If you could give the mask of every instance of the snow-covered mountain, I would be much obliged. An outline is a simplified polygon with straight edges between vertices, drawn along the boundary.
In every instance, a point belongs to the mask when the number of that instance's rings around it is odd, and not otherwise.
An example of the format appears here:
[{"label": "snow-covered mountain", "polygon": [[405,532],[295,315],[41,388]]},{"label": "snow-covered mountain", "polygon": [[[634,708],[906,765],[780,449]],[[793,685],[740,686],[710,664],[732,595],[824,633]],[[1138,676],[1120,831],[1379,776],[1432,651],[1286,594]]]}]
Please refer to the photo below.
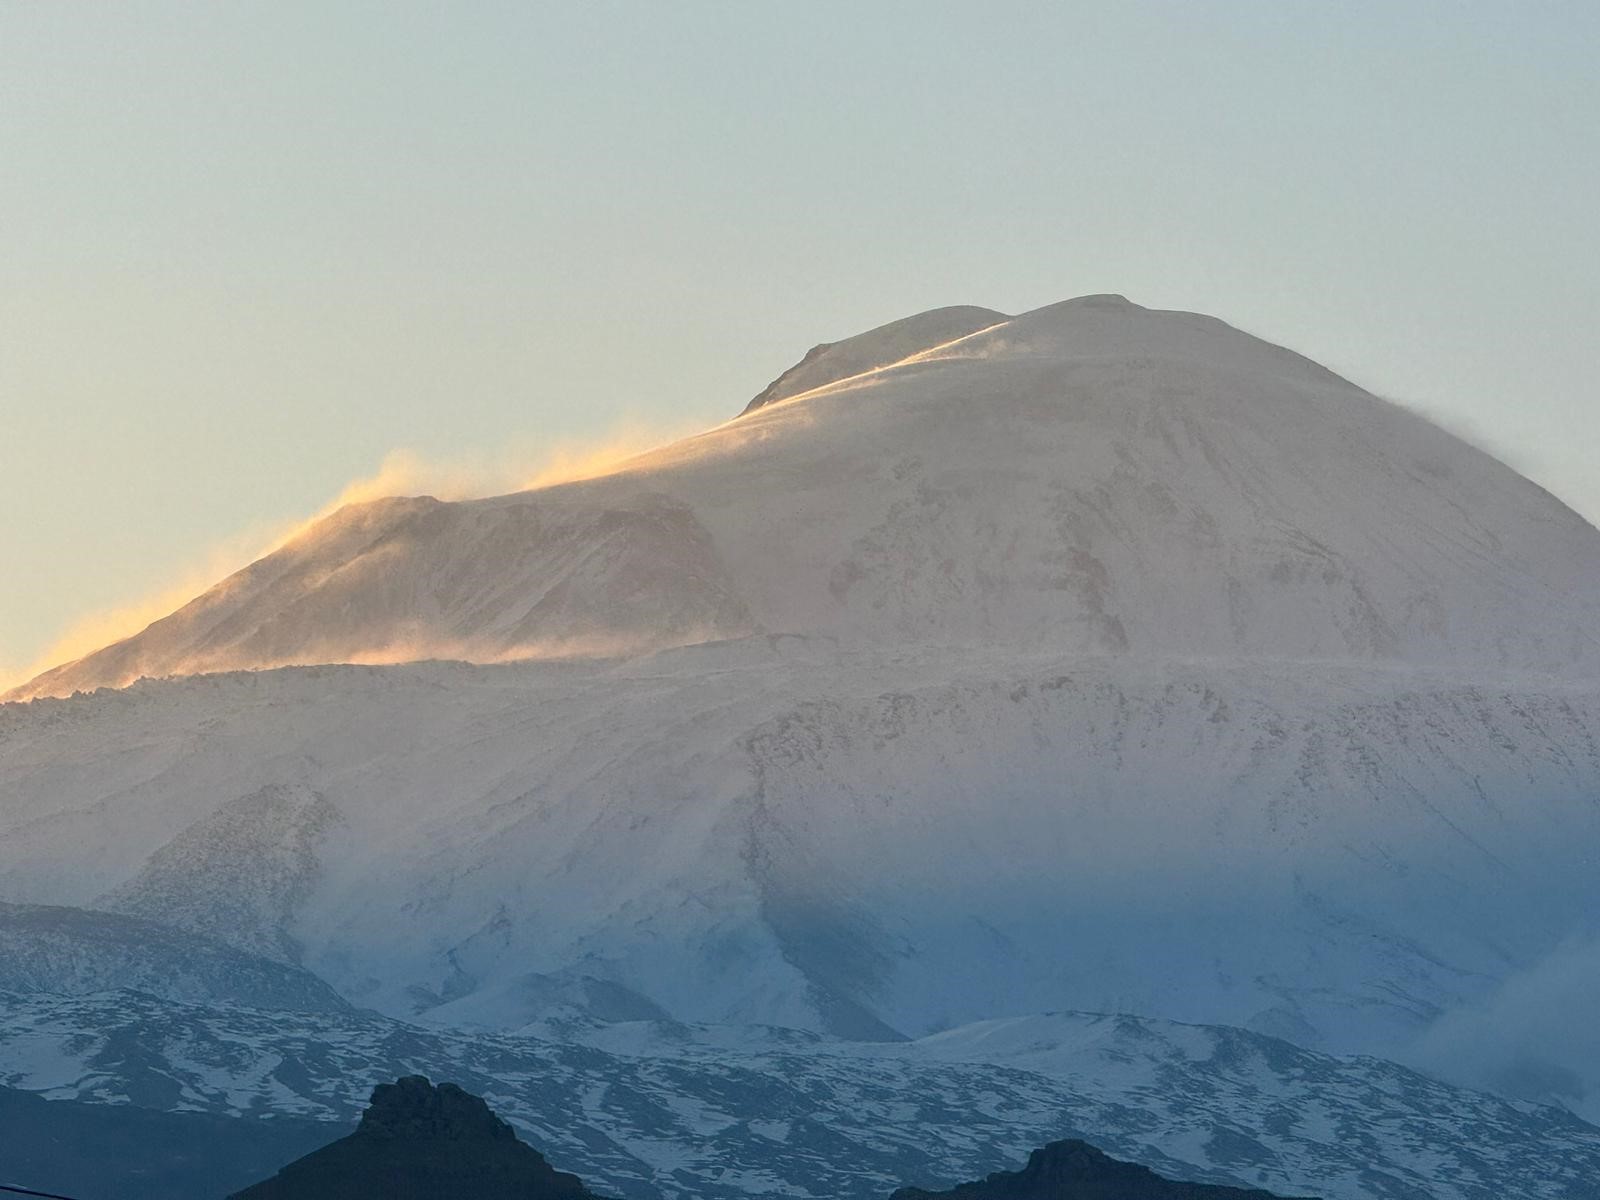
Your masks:
[{"label": "snow-covered mountain", "polygon": [[96,997],[0,997],[0,1082],[55,1097],[220,1115],[276,1114],[331,1121],[330,1140],[360,1111],[373,1085],[411,1072],[456,1082],[484,1098],[557,1164],[582,1175],[597,1191],[642,1200],[769,1194],[881,1200],[903,1182],[934,1188],[1016,1165],[1037,1143],[1077,1136],[1170,1176],[1342,1200],[1595,1200],[1600,1194],[1600,1130],[1557,1108],[1515,1103],[1448,1086],[1378,1059],[1332,1057],[1240,1030],[1091,1014],[1065,1014],[981,1025],[910,1043],[850,1043],[783,1030],[569,1022],[530,1035],[468,1035],[355,1014],[307,1016],[166,1004],[147,996],[117,993]]},{"label": "snow-covered mountain", "polygon": [[140,676],[301,663],[637,650],[762,632],[837,637],[849,644],[998,644],[1064,653],[1332,659],[1592,676],[1600,659],[1600,534],[1557,501],[1488,455],[1296,355],[1201,315],[1147,310],[1117,297],[1085,297],[1009,319],[984,309],[941,309],[814,351],[761,394],[741,419],[640,458],[604,478],[467,503],[402,498],[346,508],[136,636],[39,677],[15,697],[126,683]]},{"label": "snow-covered mountain", "polygon": [[[1406,1054],[1437,1021],[1493,998],[1600,928],[1600,532],[1490,456],[1299,357],[1208,318],[1091,296],[1013,318],[979,309],[940,310],[816,349],[729,423],[584,482],[464,503],[402,498],[345,509],[135,637],[40,677],[22,695],[178,677],[0,708],[0,900],[118,911],[315,973],[351,1002],[444,1025],[509,1031],[571,1006],[610,1017],[776,1024],[860,1038],[918,1037],[970,1022],[1070,1007],[1243,1027],[1334,1050]],[[1527,1061],[1521,1091],[1600,1109],[1600,1054],[1593,1063]]]},{"label": "snow-covered mountain", "polygon": [[[1555,951],[1599,912],[1591,857],[1600,841],[1600,690],[1581,683],[1509,685],[1416,671],[1313,664],[1229,664],[850,650],[820,640],[760,638],[611,662],[301,668],[165,682],[0,710],[0,895],[89,908],[131,904],[140,915],[227,938],[207,917],[229,873],[242,881],[227,910],[244,948],[302,947],[301,962],[360,1005],[497,1028],[513,1027],[603,981],[617,1015],[776,1023],[862,1036],[918,1035],[950,1025],[1065,1006],[1245,1025],[1331,1048],[1395,1051],[1443,1011],[1472,1002]],[[261,806],[264,780],[299,802]]]}]

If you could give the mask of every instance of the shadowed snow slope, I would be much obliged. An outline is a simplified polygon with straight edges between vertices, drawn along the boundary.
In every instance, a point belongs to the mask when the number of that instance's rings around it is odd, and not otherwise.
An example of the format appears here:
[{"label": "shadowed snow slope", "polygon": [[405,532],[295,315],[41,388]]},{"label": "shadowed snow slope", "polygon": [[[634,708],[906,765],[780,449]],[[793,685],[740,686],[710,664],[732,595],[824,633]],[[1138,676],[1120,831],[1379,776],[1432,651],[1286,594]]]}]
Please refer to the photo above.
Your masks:
[{"label": "shadowed snow slope", "polygon": [[784,375],[747,417],[640,458],[603,478],[481,501],[388,500],[345,509],[135,637],[45,674],[14,695],[56,694],[153,675],[299,663],[456,657],[481,660],[577,651],[624,652],[762,631],[824,634],[856,642],[1013,644],[1074,653],[1340,659],[1592,675],[1600,646],[1600,534],[1550,496],[1489,456],[1296,355],[1200,315],[1146,310],[1117,297],[1083,297],[1008,320],[985,309],[940,309],[825,348]]},{"label": "shadowed snow slope", "polygon": [[[357,1003],[446,1023],[513,1029],[569,1002],[687,1019],[782,1024],[863,1037],[915,1036],[973,1020],[1072,1006],[1241,1025],[1316,1046],[1398,1052],[1442,1013],[1479,1000],[1592,929],[1600,901],[1592,848],[1600,843],[1600,534],[1535,486],[1476,449],[1294,355],[1210,319],[1091,296],[1016,317],[946,309],[837,345],[748,415],[590,481],[467,503],[396,499],[343,511],[138,636],[53,673],[41,691],[207,668],[440,653],[487,660],[563,652],[563,661],[304,667],[179,679],[0,709],[0,900],[121,908],[312,969]],[[1564,1093],[1571,1103],[1600,1105],[1600,1062]]]},{"label": "shadowed snow slope", "polygon": [[[766,637],[615,662],[300,668],[177,680],[0,710],[0,897],[77,905],[156,892],[167,921],[200,909],[225,870],[247,880],[233,918],[247,949],[289,944],[350,999],[389,1011],[513,1028],[600,979],[641,1006],[692,1019],[770,1022],[875,1037],[1066,1005],[1252,1026],[1311,1045],[1394,1050],[1433,1018],[1547,956],[1600,911],[1591,855],[1600,835],[1600,696],[1591,684],[1494,684],[1442,674],[1300,664],[1138,663],[1131,660],[853,650]],[[338,812],[295,856],[236,815],[267,778],[316,794]]]},{"label": "shadowed snow slope", "polygon": [[323,981],[308,972],[245,952],[233,946],[151,921],[116,914],[63,907],[0,903],[0,992],[74,994],[133,988],[184,1002],[246,1003],[258,1008],[303,1011],[337,1011],[348,1006]]}]

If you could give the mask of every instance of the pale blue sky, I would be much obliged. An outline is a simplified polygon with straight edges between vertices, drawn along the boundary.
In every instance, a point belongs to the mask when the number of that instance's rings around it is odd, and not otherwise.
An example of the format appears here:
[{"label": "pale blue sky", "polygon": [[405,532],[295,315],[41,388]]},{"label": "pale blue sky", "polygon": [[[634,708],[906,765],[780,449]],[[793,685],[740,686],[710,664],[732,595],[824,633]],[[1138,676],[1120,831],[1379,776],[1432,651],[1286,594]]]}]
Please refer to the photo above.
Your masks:
[{"label": "pale blue sky", "polygon": [[313,512],[400,447],[434,460],[509,469],[626,427],[670,432],[723,419],[810,345],[936,305],[973,302],[1014,312],[1078,294],[1116,290],[1145,305],[1206,310],[1456,423],[1591,516],[1600,518],[1600,232],[1600,5],[1585,3],[524,4],[0,3],[0,672],[27,666],[72,622],[224,563],[283,523]]}]

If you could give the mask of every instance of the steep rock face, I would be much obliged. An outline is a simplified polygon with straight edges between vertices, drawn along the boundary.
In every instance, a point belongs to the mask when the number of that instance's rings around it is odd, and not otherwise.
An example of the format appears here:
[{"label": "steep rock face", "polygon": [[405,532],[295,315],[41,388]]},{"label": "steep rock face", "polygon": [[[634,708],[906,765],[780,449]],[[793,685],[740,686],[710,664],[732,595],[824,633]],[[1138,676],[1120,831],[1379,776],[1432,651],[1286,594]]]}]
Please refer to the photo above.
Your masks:
[{"label": "steep rock face", "polygon": [[834,637],[853,644],[1042,646],[1061,653],[1293,658],[1448,667],[1514,674],[1592,675],[1600,661],[1600,532],[1500,462],[1298,355],[1196,314],[1148,310],[1118,297],[1084,297],[1012,318],[977,308],[936,310],[827,347],[784,375],[743,418],[634,460],[603,478],[480,501],[391,500],[345,510],[138,635],[18,688],[17,698],[167,674],[296,663],[640,651],[760,631]]},{"label": "steep rock face", "polygon": [[965,1183],[947,1191],[935,1192],[909,1187],[894,1192],[892,1200],[1275,1200],[1272,1192],[1174,1181],[1159,1176],[1145,1167],[1112,1159],[1091,1145],[1076,1139],[1056,1142],[1032,1152],[1025,1167],[1021,1171],[993,1173],[981,1182]]},{"label": "steep rock face", "polygon": [[494,1115],[483,1100],[447,1082],[435,1087],[426,1077],[410,1076],[376,1087],[356,1132],[284,1167],[275,1177],[236,1193],[230,1200],[430,1200],[451,1196],[490,1200],[583,1200],[590,1196],[577,1176],[554,1170],[538,1152],[517,1139],[514,1129]]}]

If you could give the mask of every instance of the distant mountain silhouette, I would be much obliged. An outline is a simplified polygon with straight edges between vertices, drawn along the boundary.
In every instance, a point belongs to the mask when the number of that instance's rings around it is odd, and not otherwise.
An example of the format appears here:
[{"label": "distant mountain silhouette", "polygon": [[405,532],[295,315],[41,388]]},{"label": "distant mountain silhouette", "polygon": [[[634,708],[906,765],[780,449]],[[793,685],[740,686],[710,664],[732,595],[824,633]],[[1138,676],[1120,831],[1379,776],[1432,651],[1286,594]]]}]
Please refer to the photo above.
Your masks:
[{"label": "distant mountain silhouette", "polygon": [[1034,1151],[1022,1171],[993,1173],[981,1182],[969,1182],[942,1193],[907,1187],[897,1190],[890,1200],[1292,1200],[1265,1191],[1169,1180],[1142,1166],[1113,1159],[1081,1140],[1064,1140]]},{"label": "distant mountain silhouette", "polygon": [[409,1076],[374,1089],[370,1105],[355,1132],[284,1167],[276,1176],[235,1194],[230,1200],[438,1200],[442,1197],[470,1197],[474,1200],[593,1200],[579,1177],[554,1170],[539,1152],[519,1140],[511,1126],[496,1117],[483,1100],[448,1082],[435,1086],[423,1076]]}]

